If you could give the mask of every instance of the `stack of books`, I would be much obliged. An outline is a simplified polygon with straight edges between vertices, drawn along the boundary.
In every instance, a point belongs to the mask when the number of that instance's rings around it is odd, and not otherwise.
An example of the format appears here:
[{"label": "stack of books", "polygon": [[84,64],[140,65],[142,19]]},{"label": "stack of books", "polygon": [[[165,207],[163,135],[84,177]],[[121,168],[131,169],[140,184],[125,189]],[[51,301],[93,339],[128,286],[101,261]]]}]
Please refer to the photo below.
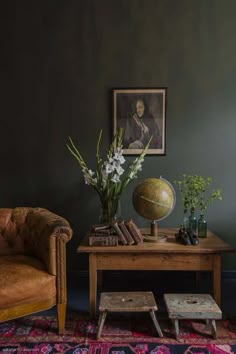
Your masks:
[{"label": "stack of books", "polygon": [[132,219],[126,221],[123,220],[118,222],[114,222],[113,221],[112,226],[119,238],[119,242],[124,245],[129,245],[142,243],[143,241],[143,237],[140,230],[136,225]]},{"label": "stack of books", "polygon": [[115,233],[114,230],[111,225],[107,224],[97,224],[99,225],[94,225],[92,226],[88,237],[90,246],[117,246],[118,244],[118,237]]},{"label": "stack of books", "polygon": [[93,225],[90,230],[89,235],[89,245],[94,246],[117,246],[119,243],[123,245],[130,245],[139,244],[143,242],[143,237],[140,230],[136,225],[132,219],[127,221],[123,220],[116,221],[111,224],[103,224]]}]

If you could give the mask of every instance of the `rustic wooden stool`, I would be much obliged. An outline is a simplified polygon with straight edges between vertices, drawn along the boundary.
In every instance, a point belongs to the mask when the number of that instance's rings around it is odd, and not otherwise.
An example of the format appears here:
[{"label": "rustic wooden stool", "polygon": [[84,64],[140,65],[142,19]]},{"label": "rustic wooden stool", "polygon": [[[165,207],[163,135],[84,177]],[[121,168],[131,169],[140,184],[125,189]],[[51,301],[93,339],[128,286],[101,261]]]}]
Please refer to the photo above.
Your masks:
[{"label": "rustic wooden stool", "polygon": [[211,296],[207,294],[164,294],[164,298],[165,302],[168,312],[169,318],[173,320],[175,329],[176,339],[178,338],[179,332],[179,326],[178,319],[203,319],[211,323],[211,329],[213,338],[216,339],[217,337],[216,328],[216,324],[215,320],[222,318],[222,313],[220,309]]},{"label": "rustic wooden stool", "polygon": [[163,336],[161,329],[155,315],[155,312],[158,308],[156,304],[155,299],[152,292],[105,292],[101,294],[99,309],[100,312],[99,316],[97,334],[97,339],[99,339],[105,322],[106,316],[108,312],[149,312],[154,323],[156,329],[160,337],[164,337]]}]

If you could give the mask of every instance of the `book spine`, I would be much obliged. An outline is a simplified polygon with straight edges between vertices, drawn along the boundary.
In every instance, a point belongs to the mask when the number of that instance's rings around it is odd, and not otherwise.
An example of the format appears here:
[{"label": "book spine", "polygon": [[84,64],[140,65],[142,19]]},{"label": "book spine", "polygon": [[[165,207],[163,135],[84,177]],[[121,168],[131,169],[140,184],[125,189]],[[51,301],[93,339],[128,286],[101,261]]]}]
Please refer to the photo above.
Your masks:
[{"label": "book spine", "polygon": [[137,226],[136,226],[132,220],[130,220],[126,222],[126,226],[128,229],[130,233],[135,241],[136,244],[142,243],[143,242],[143,238],[141,233]]},{"label": "book spine", "polygon": [[128,244],[131,245],[135,243],[135,242],[133,238],[129,232],[124,222],[125,221],[123,221],[119,223],[119,226],[126,239]]},{"label": "book spine", "polygon": [[114,222],[113,221],[112,226],[119,238],[119,240],[123,245],[127,245],[128,242],[127,241],[120,228],[117,222]]},{"label": "book spine", "polygon": [[117,246],[118,244],[118,236],[96,236],[90,235],[89,238],[89,245],[92,246]]}]

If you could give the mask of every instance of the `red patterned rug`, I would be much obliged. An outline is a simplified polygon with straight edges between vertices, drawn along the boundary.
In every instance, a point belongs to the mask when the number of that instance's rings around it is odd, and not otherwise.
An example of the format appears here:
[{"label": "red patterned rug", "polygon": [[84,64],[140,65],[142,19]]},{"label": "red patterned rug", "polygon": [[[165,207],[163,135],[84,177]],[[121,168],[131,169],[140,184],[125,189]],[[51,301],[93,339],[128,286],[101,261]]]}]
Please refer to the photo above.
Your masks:
[{"label": "red patterned rug", "polygon": [[47,354],[52,353],[111,354],[125,354],[134,353],[143,354],[150,353],[154,354],[181,353],[192,354],[190,353],[213,354],[217,354],[226,353],[231,354],[236,353],[236,321],[217,321],[217,332],[218,338],[214,341],[211,336],[210,327],[201,321],[184,320],[180,321],[180,335],[178,341],[175,338],[172,323],[168,320],[158,320],[162,329],[164,337],[160,339],[156,333],[151,318],[137,319],[131,317],[121,318],[107,318],[100,340],[96,340],[96,329],[97,321],[85,317],[81,318],[75,317],[67,318],[65,335],[61,336],[57,335],[57,325],[56,318],[51,316],[44,317],[36,316],[28,316],[26,317],[0,324],[0,353],[33,353],[31,354],[42,353]]}]

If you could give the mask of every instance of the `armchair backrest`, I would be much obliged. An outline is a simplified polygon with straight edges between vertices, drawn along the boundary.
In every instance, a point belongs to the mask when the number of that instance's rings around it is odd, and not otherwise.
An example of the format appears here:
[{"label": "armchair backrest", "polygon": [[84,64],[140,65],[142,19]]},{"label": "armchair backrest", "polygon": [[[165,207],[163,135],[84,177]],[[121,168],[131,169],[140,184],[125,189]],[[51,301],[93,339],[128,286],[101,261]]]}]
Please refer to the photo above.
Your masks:
[{"label": "armchair backrest", "polygon": [[29,228],[27,225],[26,219],[29,212],[33,211],[33,208],[27,207],[19,207],[14,209],[6,208],[0,208],[0,255],[25,254],[30,254],[30,249],[29,245],[27,241],[29,234]]}]

